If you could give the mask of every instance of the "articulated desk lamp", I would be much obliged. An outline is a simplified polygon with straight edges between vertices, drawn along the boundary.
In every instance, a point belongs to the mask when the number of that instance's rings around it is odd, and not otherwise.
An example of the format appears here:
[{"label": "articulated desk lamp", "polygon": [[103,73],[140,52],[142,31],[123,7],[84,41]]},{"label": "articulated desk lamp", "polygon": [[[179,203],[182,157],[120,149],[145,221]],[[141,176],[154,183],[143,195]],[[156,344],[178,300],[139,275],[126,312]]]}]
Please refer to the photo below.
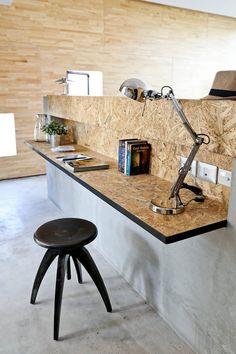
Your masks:
[{"label": "articulated desk lamp", "polygon": [[203,202],[205,198],[202,192],[201,188],[184,183],[185,178],[199,149],[202,144],[209,144],[210,140],[209,136],[205,134],[198,134],[194,131],[184,113],[179,103],[175,97],[172,88],[168,86],[163,86],[160,93],[152,90],[147,90],[146,85],[141,80],[132,78],[123,82],[119,90],[126,96],[136,101],[146,103],[146,99],[153,100],[166,99],[170,99],[176,111],[180,117],[184,126],[191,136],[194,143],[191,151],[184,165],[180,170],[177,180],[171,189],[170,195],[168,199],[164,201],[158,200],[158,197],[151,201],[150,205],[150,209],[154,212],[162,214],[178,214],[184,211],[185,206],[191,201],[185,204],[181,201],[179,193],[181,188],[189,189],[196,194],[196,198],[190,199],[199,202]]}]

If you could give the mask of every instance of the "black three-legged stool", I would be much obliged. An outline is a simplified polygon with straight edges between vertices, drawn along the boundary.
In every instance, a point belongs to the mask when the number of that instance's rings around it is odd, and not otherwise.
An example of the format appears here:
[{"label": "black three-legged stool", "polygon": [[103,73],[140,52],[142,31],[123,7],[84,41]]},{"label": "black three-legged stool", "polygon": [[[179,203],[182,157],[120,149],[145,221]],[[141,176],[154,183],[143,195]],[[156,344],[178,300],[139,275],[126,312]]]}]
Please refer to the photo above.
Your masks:
[{"label": "black three-legged stool", "polygon": [[82,276],[80,263],[82,264],[89,274],[97,287],[100,293],[108,312],[113,312],[107,291],[101,276],[89,252],[84,246],[94,240],[97,235],[97,229],[95,225],[87,220],[74,218],[64,218],[51,221],[44,224],[37,229],[34,235],[35,242],[41,246],[47,248],[47,250],[42,260],[38,270],[36,276],[33,286],[31,297],[31,304],[35,303],[36,297],[41,283],[47,270],[55,258],[58,256],[58,261],[55,292],[54,313],[54,339],[58,341],[59,333],[60,315],[65,274],[67,270],[67,278],[70,279],[71,277],[70,256],[74,263],[78,278],[79,283],[82,283]]}]

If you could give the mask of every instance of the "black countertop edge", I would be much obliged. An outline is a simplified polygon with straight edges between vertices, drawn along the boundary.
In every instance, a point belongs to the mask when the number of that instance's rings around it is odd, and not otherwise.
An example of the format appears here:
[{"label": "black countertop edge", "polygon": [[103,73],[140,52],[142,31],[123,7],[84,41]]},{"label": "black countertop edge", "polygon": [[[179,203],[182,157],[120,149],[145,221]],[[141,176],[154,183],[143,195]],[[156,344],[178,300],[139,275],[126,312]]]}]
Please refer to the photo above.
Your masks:
[{"label": "black countertop edge", "polygon": [[104,195],[72,173],[72,172],[61,166],[55,162],[53,160],[30,144],[27,143],[31,148],[41,156],[63,172],[82,185],[87,189],[113,207],[131,220],[150,233],[155,237],[164,243],[168,244],[183,240],[215,230],[222,228],[227,226],[227,220],[225,220],[204,226],[171,236],[166,236],[159,232],[155,229],[119,205],[109,198]]},{"label": "black countertop edge", "polygon": [[222,228],[227,227],[227,219],[211,224],[207,225],[181,233],[177,234],[172,236],[166,237],[166,242],[164,243],[168,244],[176,242],[183,240],[206,233],[212,231],[217,230]]}]

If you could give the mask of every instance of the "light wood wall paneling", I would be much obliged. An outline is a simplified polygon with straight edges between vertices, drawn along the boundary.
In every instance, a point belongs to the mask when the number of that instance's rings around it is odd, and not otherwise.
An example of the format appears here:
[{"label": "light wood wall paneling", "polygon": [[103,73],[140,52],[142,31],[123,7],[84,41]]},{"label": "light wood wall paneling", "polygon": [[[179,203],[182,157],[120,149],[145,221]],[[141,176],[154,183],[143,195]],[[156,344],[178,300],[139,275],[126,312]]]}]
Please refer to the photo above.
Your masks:
[{"label": "light wood wall paneling", "polygon": [[44,171],[44,163],[24,146],[24,140],[32,138],[35,114],[42,111],[42,96],[50,94],[62,94],[62,86],[55,83],[55,80],[63,76],[67,69],[100,70],[104,75],[104,94],[109,95],[117,95],[121,82],[130,77],[138,77],[158,89],[164,84],[172,85],[177,96],[191,98],[207,95],[216,70],[235,68],[235,59],[231,52],[235,45],[236,33],[235,19],[228,18],[138,1],[126,0],[46,0],[14,0],[11,6],[0,6],[0,112],[14,112],[16,121],[17,157],[1,158],[0,179],[40,173]]}]

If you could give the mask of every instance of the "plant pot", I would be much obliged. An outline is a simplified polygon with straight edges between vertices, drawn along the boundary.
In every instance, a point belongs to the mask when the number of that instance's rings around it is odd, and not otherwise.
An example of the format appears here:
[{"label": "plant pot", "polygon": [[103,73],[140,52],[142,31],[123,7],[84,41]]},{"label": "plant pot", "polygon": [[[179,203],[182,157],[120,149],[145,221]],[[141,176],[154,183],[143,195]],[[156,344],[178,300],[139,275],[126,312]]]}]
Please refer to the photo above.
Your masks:
[{"label": "plant pot", "polygon": [[50,143],[52,148],[54,148],[60,145],[60,135],[51,135],[50,138]]},{"label": "plant pot", "polygon": [[50,136],[49,134],[45,134],[45,138],[47,143],[50,143],[50,139],[51,141]]}]

